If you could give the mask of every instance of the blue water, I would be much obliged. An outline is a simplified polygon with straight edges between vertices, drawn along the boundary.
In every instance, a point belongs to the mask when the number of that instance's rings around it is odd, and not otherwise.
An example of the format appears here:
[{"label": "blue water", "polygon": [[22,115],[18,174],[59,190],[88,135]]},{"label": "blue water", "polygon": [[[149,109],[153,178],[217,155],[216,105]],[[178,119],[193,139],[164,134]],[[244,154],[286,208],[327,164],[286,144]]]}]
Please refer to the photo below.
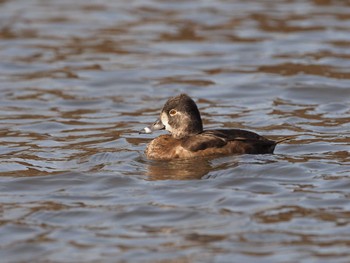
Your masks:
[{"label": "blue water", "polygon": [[[350,6],[344,1],[260,1],[254,4],[243,1],[102,1],[0,1],[0,66],[0,255],[3,262],[305,262],[350,262],[350,208],[349,182],[350,169],[350,73],[348,69],[350,64]],[[291,136],[291,140],[277,146],[274,155],[247,155],[165,162],[147,160],[143,153],[148,142],[165,131],[150,135],[139,135],[138,131],[155,120],[167,98],[186,91],[197,103],[206,128],[239,128],[251,130],[272,139]]]}]

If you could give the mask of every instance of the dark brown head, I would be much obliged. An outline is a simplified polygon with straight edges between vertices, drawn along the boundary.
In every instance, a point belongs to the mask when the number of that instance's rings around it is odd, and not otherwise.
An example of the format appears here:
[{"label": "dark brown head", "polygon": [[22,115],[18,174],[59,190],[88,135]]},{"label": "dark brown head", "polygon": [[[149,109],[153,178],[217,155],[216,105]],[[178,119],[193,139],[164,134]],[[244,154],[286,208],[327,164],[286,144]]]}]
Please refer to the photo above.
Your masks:
[{"label": "dark brown head", "polygon": [[143,130],[144,133],[149,133],[155,130],[164,129],[164,128],[170,132],[174,138],[178,139],[183,138],[187,136],[197,134],[203,132],[203,127],[201,117],[197,106],[193,100],[186,94],[182,94],[175,97],[170,98],[165,104],[162,110],[160,115],[160,119],[155,122],[151,127],[148,127]]}]

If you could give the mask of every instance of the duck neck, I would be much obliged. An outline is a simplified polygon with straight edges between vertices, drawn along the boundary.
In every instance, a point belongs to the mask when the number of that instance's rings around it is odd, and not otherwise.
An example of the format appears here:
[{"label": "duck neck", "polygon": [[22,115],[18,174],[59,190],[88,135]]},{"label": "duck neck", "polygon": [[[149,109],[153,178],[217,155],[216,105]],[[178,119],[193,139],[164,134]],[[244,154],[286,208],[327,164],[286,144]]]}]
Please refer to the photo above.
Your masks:
[{"label": "duck neck", "polygon": [[203,131],[203,127],[201,119],[198,119],[194,120],[188,120],[188,122],[184,125],[181,127],[176,128],[171,131],[173,137],[177,139],[181,139],[185,137],[192,136],[200,133]]}]

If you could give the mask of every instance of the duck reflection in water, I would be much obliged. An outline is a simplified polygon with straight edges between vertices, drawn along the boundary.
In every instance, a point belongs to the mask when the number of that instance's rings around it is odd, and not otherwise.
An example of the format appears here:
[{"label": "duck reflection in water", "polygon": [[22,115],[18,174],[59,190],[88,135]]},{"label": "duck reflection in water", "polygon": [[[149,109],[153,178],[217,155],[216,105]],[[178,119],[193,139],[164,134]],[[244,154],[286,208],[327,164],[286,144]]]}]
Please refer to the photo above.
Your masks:
[{"label": "duck reflection in water", "polygon": [[149,180],[191,180],[200,179],[207,175],[213,168],[209,159],[205,158],[193,158],[185,160],[181,159],[172,160],[167,162],[156,160],[147,160],[147,170],[146,175]]}]

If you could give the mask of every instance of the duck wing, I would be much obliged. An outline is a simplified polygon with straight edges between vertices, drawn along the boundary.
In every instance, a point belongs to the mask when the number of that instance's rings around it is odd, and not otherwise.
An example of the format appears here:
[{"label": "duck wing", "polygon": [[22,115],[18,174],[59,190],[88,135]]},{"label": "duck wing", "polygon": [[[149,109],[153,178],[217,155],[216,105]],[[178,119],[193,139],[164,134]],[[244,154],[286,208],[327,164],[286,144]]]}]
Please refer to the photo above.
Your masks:
[{"label": "duck wing", "polygon": [[203,150],[209,148],[219,148],[225,146],[228,142],[224,137],[216,136],[215,134],[207,132],[202,132],[202,133],[184,138],[181,144],[184,148],[190,151],[195,152],[201,150]]},{"label": "duck wing", "polygon": [[203,150],[209,148],[219,148],[224,146],[231,141],[239,141],[243,143],[248,143],[259,147],[268,147],[276,144],[275,142],[267,139],[253,132],[237,129],[223,129],[219,130],[208,130],[196,135],[188,137],[184,139],[181,145],[186,149],[194,152],[196,151]]}]

